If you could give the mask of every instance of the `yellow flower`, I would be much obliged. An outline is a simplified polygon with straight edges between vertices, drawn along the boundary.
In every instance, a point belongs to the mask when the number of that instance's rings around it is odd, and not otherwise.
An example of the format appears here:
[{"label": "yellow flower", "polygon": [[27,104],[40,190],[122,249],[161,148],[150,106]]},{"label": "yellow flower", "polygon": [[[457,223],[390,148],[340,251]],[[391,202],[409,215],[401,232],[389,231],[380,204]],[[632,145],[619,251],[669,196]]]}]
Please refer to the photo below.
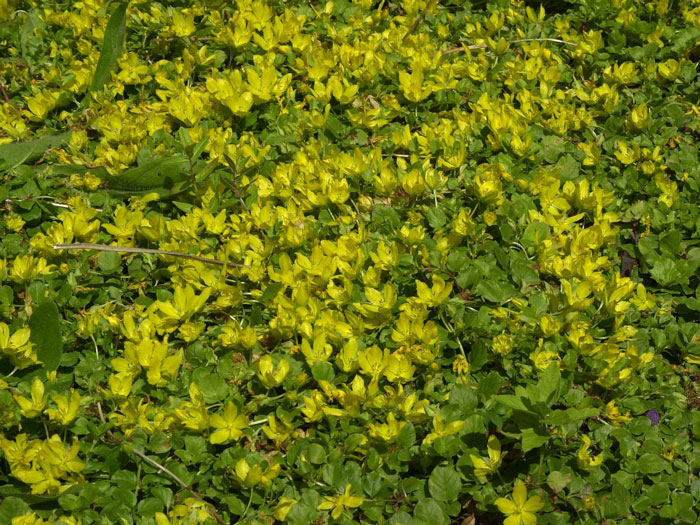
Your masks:
[{"label": "yellow flower", "polygon": [[508,354],[513,348],[514,344],[514,340],[512,335],[508,334],[501,334],[494,337],[492,341],[493,350],[497,353],[504,356]]},{"label": "yellow flower", "polygon": [[582,499],[583,507],[586,510],[591,510],[595,508],[596,504],[595,498],[591,496],[587,496]]},{"label": "yellow flower", "polygon": [[681,65],[676,59],[670,59],[666,61],[658,64],[658,69],[659,75],[663,78],[667,80],[673,81],[680,75],[681,69]]},{"label": "yellow flower", "polygon": [[475,468],[474,472],[477,477],[482,483],[486,481],[486,474],[496,473],[502,462],[502,456],[500,440],[493,434],[488,440],[487,446],[489,458],[485,459],[470,454],[470,457]]},{"label": "yellow flower", "polygon": [[461,431],[464,426],[464,421],[458,420],[459,421],[454,421],[446,425],[440,413],[433,418],[433,425],[434,431],[426,436],[423,442],[424,445],[429,445],[439,438],[455,434]]},{"label": "yellow flower", "polygon": [[282,521],[286,521],[287,516],[292,508],[297,502],[297,500],[290,498],[286,497],[282,497],[278,502],[273,515],[277,520]]},{"label": "yellow flower", "polygon": [[195,32],[196,28],[194,22],[194,14],[190,13],[184,14],[181,12],[177,11],[173,13],[172,24],[172,31],[175,36],[182,37],[188,36]]},{"label": "yellow flower", "polygon": [[361,496],[350,496],[351,484],[347,484],[344,493],[337,497],[327,496],[324,497],[325,501],[324,501],[318,505],[317,510],[328,510],[332,509],[331,513],[332,519],[338,519],[346,508],[355,508],[360,506],[365,501]]},{"label": "yellow flower", "polygon": [[507,516],[504,521],[504,525],[535,525],[537,521],[535,513],[543,508],[545,503],[539,496],[534,496],[528,499],[526,485],[521,481],[517,481],[512,494],[512,500],[504,498],[498,498],[495,502],[500,511]]},{"label": "yellow flower", "polygon": [[617,427],[621,427],[625,423],[633,419],[629,416],[629,411],[623,415],[615,403],[615,399],[606,404],[605,411],[605,416],[611,421],[613,425]]},{"label": "yellow flower", "polygon": [[470,368],[468,363],[464,355],[459,354],[453,362],[452,367],[453,371],[458,374],[463,375],[468,373]]},{"label": "yellow flower", "polygon": [[392,412],[387,417],[387,423],[383,424],[379,423],[371,423],[369,426],[369,433],[372,438],[376,440],[381,441],[387,444],[394,443],[398,438],[402,429],[406,424],[406,422],[401,422],[396,420]]},{"label": "yellow flower", "polygon": [[42,275],[46,275],[56,270],[56,265],[49,265],[44,258],[36,258],[30,255],[19,256],[14,260],[12,268],[10,271],[10,278],[16,282],[23,283],[36,277]]},{"label": "yellow flower", "polygon": [[603,461],[603,454],[601,453],[593,457],[589,451],[591,440],[586,434],[582,436],[583,443],[579,449],[577,454],[578,458],[579,466],[586,471],[592,471],[593,467],[599,466]]},{"label": "yellow flower", "polygon": [[18,214],[12,213],[6,215],[4,219],[5,224],[7,228],[15,232],[19,232],[23,227],[25,222]]},{"label": "yellow flower", "polygon": [[175,411],[175,415],[186,428],[200,431],[209,428],[209,415],[205,404],[203,392],[196,383],[190,383],[189,390],[190,401],[182,401]]},{"label": "yellow flower", "polygon": [[249,419],[243,414],[238,414],[238,409],[233,402],[229,402],[224,409],[224,415],[214,414],[210,417],[210,426],[219,429],[211,434],[209,439],[212,444],[218,444],[225,443],[231,440],[238,440],[242,434],[242,431],[248,427]]},{"label": "yellow flower", "polygon": [[50,419],[57,422],[62,425],[67,425],[75,419],[79,413],[81,397],[79,393],[75,389],[71,389],[70,401],[63,395],[56,395],[52,396],[52,399],[57,406],[57,409],[47,409],[46,412]]},{"label": "yellow flower", "polygon": [[307,364],[311,367],[314,363],[328,360],[333,351],[332,346],[326,342],[326,336],[323,334],[313,339],[313,347],[305,337],[302,341],[301,350],[305,357]]},{"label": "yellow flower", "polygon": [[29,342],[31,334],[29,328],[21,328],[10,335],[9,327],[4,323],[0,322],[0,354],[8,355],[13,365],[20,367],[24,367],[37,363],[37,358],[33,343]]},{"label": "yellow flower", "polygon": [[272,388],[280,385],[286,377],[290,369],[288,361],[284,358],[279,361],[276,371],[274,367],[271,356],[266,355],[259,359],[257,375],[259,380],[268,388]]},{"label": "yellow flower", "polygon": [[272,415],[268,416],[268,424],[263,429],[263,431],[268,438],[274,440],[278,446],[289,438],[292,433],[295,429],[294,423],[287,421],[280,417],[279,419]]},{"label": "yellow flower", "polygon": [[39,378],[35,378],[32,384],[30,393],[31,395],[31,401],[26,398],[22,395],[15,394],[14,398],[20,407],[23,416],[29,418],[37,417],[41,414],[46,404],[48,396],[45,393],[44,384]]},{"label": "yellow flower", "polygon": [[269,487],[273,479],[277,476],[281,468],[279,464],[275,464],[266,471],[265,472],[259,464],[252,467],[248,464],[245,458],[241,458],[236,464],[234,472],[234,475],[241,484],[247,487],[252,488],[260,484],[266,487]]},{"label": "yellow flower", "polygon": [[677,442],[674,442],[672,445],[664,447],[661,454],[663,458],[671,462],[674,460],[675,456],[676,450],[679,446]]},{"label": "yellow flower", "polygon": [[11,525],[43,525],[51,523],[44,520],[37,516],[35,512],[34,512],[20,516],[16,516],[12,518]]},{"label": "yellow flower", "polygon": [[432,288],[428,288],[428,285],[420,281],[416,280],[417,294],[419,299],[428,306],[438,306],[447,300],[451,293],[453,288],[453,283],[446,284],[446,282],[442,278],[435,274],[432,274]]}]

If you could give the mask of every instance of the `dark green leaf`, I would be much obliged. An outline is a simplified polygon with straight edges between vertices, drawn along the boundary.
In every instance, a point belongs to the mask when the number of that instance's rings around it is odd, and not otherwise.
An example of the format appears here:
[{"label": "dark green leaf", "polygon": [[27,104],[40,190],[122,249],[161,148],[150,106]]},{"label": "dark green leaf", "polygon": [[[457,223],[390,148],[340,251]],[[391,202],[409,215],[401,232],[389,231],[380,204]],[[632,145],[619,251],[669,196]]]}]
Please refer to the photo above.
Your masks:
[{"label": "dark green leaf", "polygon": [[128,2],[121,2],[117,6],[114,12],[111,16],[108,22],[105,30],[103,43],[100,55],[91,84],[91,91],[99,90],[102,86],[110,80],[110,74],[117,67],[117,62],[123,51],[126,31],[126,13]]},{"label": "dark green leaf", "polygon": [[106,175],[102,176],[109,190],[134,194],[152,192],[158,193],[161,197],[171,195],[178,191],[177,183],[185,179],[183,174],[190,161],[184,156],[176,156],[171,158],[156,159],[134,168],[125,171],[117,176]]},{"label": "dark green leaf", "polygon": [[38,359],[44,364],[44,368],[48,370],[56,370],[59,365],[63,349],[63,344],[60,327],[60,315],[56,304],[52,301],[47,300],[39,304],[32,314],[29,320],[29,325],[31,332],[31,342],[36,346]]},{"label": "dark green leaf", "polygon": [[39,159],[51,148],[63,145],[70,140],[71,132],[68,132],[56,135],[48,135],[32,141],[5,144],[0,147],[0,171],[14,168],[25,163],[30,163]]}]

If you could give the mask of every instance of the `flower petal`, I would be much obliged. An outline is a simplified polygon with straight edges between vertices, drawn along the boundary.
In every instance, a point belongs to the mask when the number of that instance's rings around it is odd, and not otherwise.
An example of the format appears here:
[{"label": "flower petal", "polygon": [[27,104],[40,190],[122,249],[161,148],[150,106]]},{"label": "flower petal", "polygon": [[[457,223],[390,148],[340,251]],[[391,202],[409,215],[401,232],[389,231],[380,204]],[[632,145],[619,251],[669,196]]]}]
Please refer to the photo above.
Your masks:
[{"label": "flower petal", "polygon": [[504,525],[521,525],[521,519],[520,514],[518,514],[506,518],[504,521]]},{"label": "flower petal", "polygon": [[515,484],[512,496],[515,504],[518,508],[522,508],[525,504],[527,500],[527,490],[524,482],[519,481]]},{"label": "flower petal", "polygon": [[543,508],[545,504],[544,500],[539,496],[535,495],[528,499],[522,508],[523,511],[536,512]]},{"label": "flower petal", "polygon": [[504,498],[499,498],[495,500],[495,503],[501,513],[508,515],[516,513],[516,505],[511,500]]},{"label": "flower petal", "polygon": [[537,519],[535,515],[531,513],[524,512],[520,516],[522,520],[523,525],[536,525]]}]

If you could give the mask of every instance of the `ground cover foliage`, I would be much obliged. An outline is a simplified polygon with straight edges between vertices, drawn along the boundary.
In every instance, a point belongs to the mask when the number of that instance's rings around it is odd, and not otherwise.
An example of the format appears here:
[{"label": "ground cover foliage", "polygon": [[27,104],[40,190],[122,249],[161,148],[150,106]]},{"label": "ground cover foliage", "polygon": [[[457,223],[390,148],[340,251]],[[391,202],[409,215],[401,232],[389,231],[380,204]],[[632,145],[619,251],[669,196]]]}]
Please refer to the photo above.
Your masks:
[{"label": "ground cover foliage", "polygon": [[[130,2],[1,0],[0,23],[2,98],[0,105],[0,229],[0,523],[375,523],[412,524],[697,523],[700,500],[700,323],[700,197],[698,160],[700,1],[584,0],[558,3],[340,0],[326,3],[261,1]],[[244,267],[158,254],[54,249],[54,245],[88,243],[185,253]]]}]

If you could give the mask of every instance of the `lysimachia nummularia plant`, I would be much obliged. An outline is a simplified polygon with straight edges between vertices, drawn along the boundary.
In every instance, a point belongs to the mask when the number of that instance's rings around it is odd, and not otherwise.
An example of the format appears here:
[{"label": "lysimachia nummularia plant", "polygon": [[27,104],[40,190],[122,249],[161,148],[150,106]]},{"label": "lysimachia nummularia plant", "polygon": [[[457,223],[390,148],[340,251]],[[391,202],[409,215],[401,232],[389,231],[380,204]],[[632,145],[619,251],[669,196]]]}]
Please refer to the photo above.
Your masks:
[{"label": "lysimachia nummularia plant", "polygon": [[697,523],[700,504],[700,121],[700,0],[439,1],[119,0],[0,0],[0,504],[0,522],[13,525],[58,524],[376,523],[400,525]]}]

